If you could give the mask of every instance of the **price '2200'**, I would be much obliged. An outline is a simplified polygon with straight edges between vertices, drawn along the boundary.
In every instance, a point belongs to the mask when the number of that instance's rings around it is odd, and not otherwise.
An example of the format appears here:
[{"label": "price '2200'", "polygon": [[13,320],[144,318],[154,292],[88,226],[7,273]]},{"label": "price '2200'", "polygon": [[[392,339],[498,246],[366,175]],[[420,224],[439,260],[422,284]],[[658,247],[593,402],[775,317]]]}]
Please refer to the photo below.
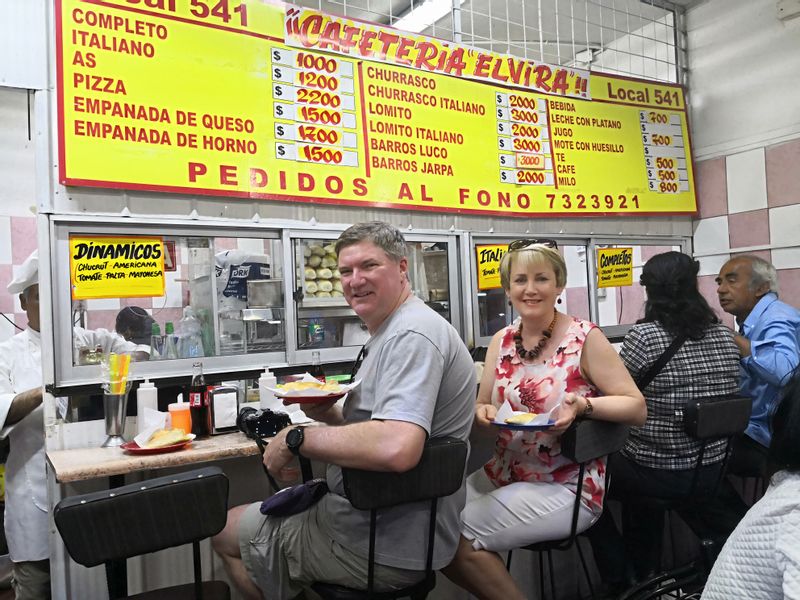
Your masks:
[{"label": "price '2200'", "polygon": [[296,99],[298,103],[315,104],[336,108],[341,105],[341,98],[337,95],[315,89],[298,88],[296,94]]}]

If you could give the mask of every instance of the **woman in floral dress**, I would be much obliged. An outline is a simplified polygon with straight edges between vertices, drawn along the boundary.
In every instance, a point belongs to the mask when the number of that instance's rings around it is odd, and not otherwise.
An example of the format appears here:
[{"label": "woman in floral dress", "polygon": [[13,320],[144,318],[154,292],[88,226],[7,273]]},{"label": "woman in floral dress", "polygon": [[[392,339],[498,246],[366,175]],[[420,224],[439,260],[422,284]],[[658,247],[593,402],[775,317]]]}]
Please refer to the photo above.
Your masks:
[{"label": "woman in floral dress", "polygon": [[[467,479],[467,503],[462,513],[461,541],[455,558],[443,573],[479,598],[510,600],[525,598],[513,581],[498,553],[541,541],[564,538],[569,534],[579,466],[560,455],[560,436],[576,418],[590,418],[640,425],[645,421],[646,409],[643,397],[610,343],[594,324],[557,312],[556,300],[566,286],[566,266],[553,240],[519,240],[512,242],[500,265],[501,283],[519,318],[510,326],[499,331],[491,341],[477,399],[475,427],[498,434],[492,459]],[[593,461],[587,468],[581,492],[582,506],[578,521],[578,530],[587,529],[603,510],[605,460]],[[491,424],[504,401],[514,410],[541,414],[561,404],[554,413],[555,425],[544,431],[523,432],[497,427]]]}]

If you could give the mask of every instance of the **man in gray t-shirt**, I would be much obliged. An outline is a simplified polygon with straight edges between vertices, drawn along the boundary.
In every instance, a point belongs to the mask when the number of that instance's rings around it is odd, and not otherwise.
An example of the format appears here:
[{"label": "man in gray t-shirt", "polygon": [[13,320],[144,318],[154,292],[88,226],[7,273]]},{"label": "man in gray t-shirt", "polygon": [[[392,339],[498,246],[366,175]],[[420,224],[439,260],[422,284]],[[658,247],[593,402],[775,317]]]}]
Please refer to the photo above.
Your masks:
[{"label": "man in gray t-shirt", "polygon": [[[332,402],[304,409],[308,415],[330,427],[286,428],[269,443],[263,459],[268,471],[279,479],[296,455],[329,463],[328,480],[332,493],[304,513],[278,519],[261,515],[257,504],[230,509],[227,527],[213,542],[235,584],[246,598],[291,598],[313,581],[325,581],[358,588],[366,587],[366,565],[369,513],[354,509],[343,495],[340,466],[370,470],[403,472],[417,465],[427,438],[452,436],[466,441],[473,421],[476,384],[472,360],[454,328],[410,292],[405,242],[399,230],[382,222],[356,224],[342,234],[336,244],[342,284],[346,300],[371,333],[357,377],[363,382],[348,398],[342,411]],[[376,579],[379,589],[407,585],[422,578],[428,511],[427,503],[382,510],[376,547]],[[464,486],[457,493],[441,501],[437,516],[434,569],[447,565],[455,553],[459,535],[458,518],[464,503]]]}]

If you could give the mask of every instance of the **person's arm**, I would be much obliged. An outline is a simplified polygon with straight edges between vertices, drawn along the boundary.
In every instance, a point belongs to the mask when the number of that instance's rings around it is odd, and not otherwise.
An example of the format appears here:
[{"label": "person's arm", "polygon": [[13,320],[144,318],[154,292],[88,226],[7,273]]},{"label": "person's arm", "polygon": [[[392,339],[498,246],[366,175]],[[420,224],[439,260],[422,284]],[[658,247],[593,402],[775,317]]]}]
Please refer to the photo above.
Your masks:
[{"label": "person's arm", "polygon": [[[346,467],[377,471],[404,472],[416,466],[421,456],[428,433],[417,424],[401,421],[389,421],[371,420],[337,427],[313,426],[304,428],[304,441],[300,449],[302,456]],[[294,455],[287,449],[285,438],[291,427],[287,427],[270,440],[265,450],[263,462],[272,475],[279,477],[282,469],[292,462]]]},{"label": "person's arm", "polygon": [[486,431],[491,427],[490,423],[495,419],[497,413],[497,409],[491,402],[491,398],[496,377],[496,367],[500,344],[504,330],[502,329],[494,335],[487,350],[483,371],[476,401],[476,406],[475,425]]},{"label": "person's arm", "polygon": [[[376,361],[369,369],[375,379],[373,387],[378,395],[372,409],[371,420],[333,427],[308,428],[305,433],[309,436],[300,449],[304,456],[341,466],[383,471],[405,471],[415,466],[420,458],[431,424],[444,368],[444,355],[428,338],[416,332],[406,331],[394,336],[383,344],[370,359]],[[282,468],[290,462],[292,455],[285,446],[285,432],[281,432],[267,447],[264,456],[264,463],[272,474],[277,476]]]},{"label": "person's arm", "polygon": [[781,386],[788,382],[791,375],[797,368],[800,363],[800,349],[798,337],[798,322],[785,318],[775,318],[767,324],[759,335],[757,340],[749,340],[746,350],[738,343],[742,356],[741,363],[744,369],[774,386]]},{"label": "person's arm", "polygon": [[592,383],[604,395],[591,398],[588,402],[585,397],[572,393],[568,394],[563,403],[554,430],[565,430],[574,419],[584,414],[589,401],[593,406],[592,419],[618,422],[638,426],[643,425],[647,415],[645,400],[613,347],[601,331],[596,327],[587,336],[581,354],[581,369],[586,379]]},{"label": "person's arm", "polygon": [[42,387],[38,387],[22,392],[16,395],[12,401],[5,419],[5,426],[12,425],[20,421],[43,403]]}]

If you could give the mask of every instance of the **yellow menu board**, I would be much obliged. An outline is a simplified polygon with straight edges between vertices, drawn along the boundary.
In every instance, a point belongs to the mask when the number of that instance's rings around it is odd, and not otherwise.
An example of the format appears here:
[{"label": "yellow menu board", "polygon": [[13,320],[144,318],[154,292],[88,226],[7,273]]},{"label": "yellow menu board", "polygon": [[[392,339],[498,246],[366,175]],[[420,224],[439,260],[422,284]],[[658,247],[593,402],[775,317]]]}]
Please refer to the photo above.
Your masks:
[{"label": "yellow menu board", "polygon": [[56,0],[57,64],[60,180],[64,184],[262,199],[514,216],[695,213],[696,207],[685,102],[680,86],[614,77],[502,55],[288,5],[239,0]]},{"label": "yellow menu board", "polygon": [[107,237],[103,236],[81,237],[70,237],[70,272],[72,295],[73,300],[111,298],[126,298],[163,296],[165,288],[163,238],[123,237]]}]

